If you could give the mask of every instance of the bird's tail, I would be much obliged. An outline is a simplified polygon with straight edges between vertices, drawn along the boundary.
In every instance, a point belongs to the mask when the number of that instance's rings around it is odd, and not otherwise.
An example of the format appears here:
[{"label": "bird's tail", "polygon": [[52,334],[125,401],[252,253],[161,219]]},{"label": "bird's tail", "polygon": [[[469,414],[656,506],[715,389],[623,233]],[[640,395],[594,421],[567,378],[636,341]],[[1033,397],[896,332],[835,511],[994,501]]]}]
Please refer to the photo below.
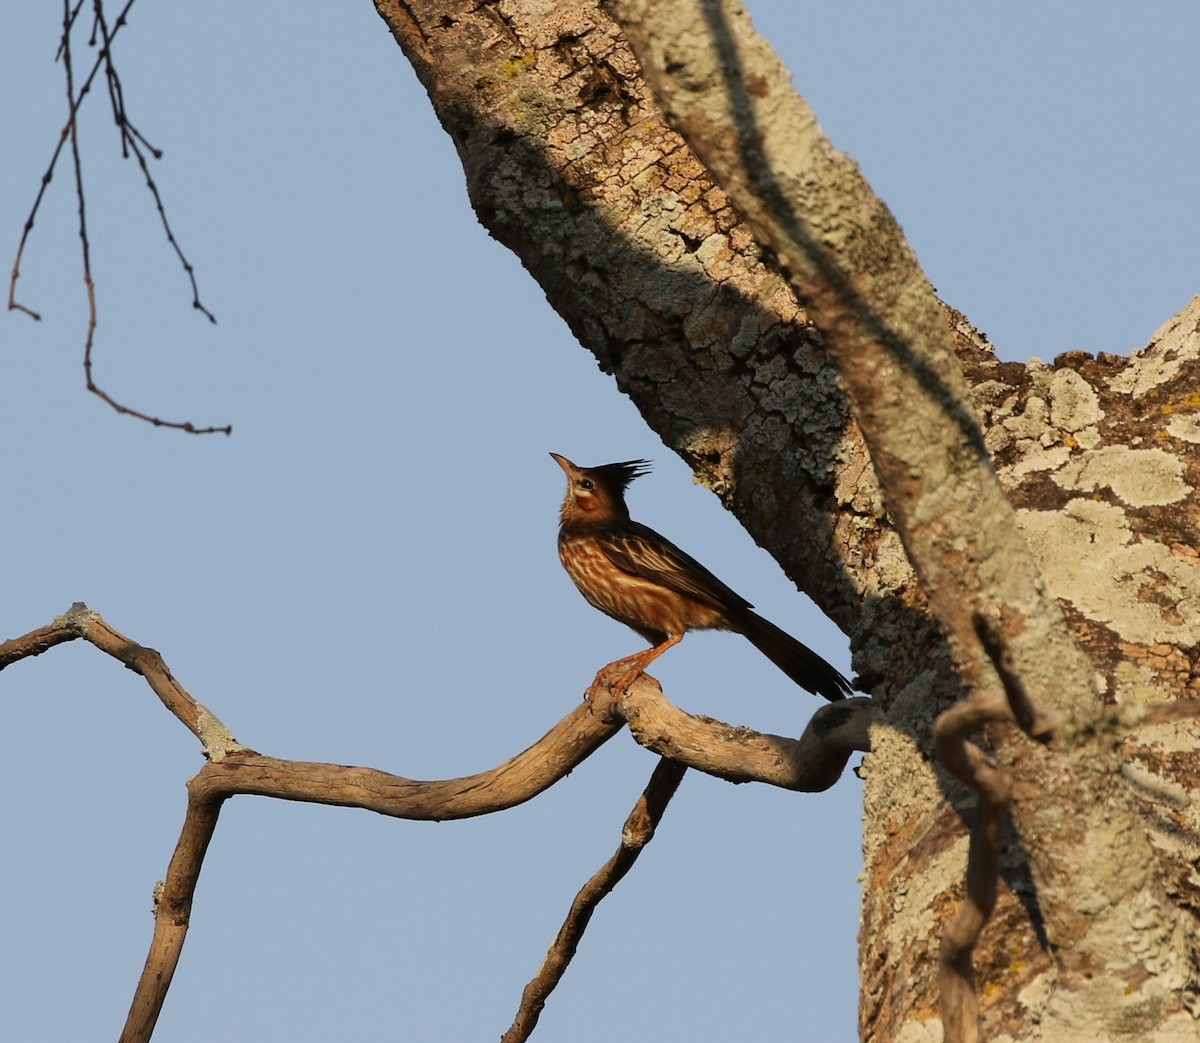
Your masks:
[{"label": "bird's tail", "polygon": [[747,609],[738,615],[736,629],[799,686],[832,701],[844,698],[854,690],[848,680],[818,654],[793,637],[753,611]]}]

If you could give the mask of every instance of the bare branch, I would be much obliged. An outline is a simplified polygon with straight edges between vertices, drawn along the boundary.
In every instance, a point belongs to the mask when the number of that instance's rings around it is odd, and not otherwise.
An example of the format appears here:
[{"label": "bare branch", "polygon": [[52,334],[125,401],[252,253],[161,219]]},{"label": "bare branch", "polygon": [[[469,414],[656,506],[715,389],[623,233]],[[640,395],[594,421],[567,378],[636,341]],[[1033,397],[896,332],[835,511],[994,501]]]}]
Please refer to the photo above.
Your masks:
[{"label": "bare branch", "polygon": [[[15,300],[15,291],[20,275],[21,260],[43,199],[64,146],[74,131],[76,113],[90,90],[93,81],[102,66],[102,59],[98,58],[78,93],[74,93],[72,84],[73,76],[70,65],[69,48],[71,32],[84,0],[79,0],[73,10],[64,6],[64,22],[57,59],[63,60],[68,84],[68,96],[69,106],[68,117],[60,131],[59,138],[22,231],[11,274],[8,310],[18,310],[40,322],[41,314]],[[126,14],[134,1],[129,0],[113,30],[113,36],[124,23]]]},{"label": "bare branch", "polygon": [[799,740],[768,734],[705,717],[691,716],[667,701],[655,679],[643,674],[620,701],[620,711],[636,741],[645,747],[708,774],[736,783],[756,781],[799,792],[820,792],[832,786],[841,775],[852,753],[870,751],[870,726],[875,717],[876,704],[869,697],[854,697],[821,706],[813,715]]},{"label": "bare branch", "polygon": [[147,1043],[152,1035],[186,939],[195,889],[208,845],[215,831],[221,804],[197,797],[189,785],[188,807],[181,835],[155,902],[155,927],[149,950],[120,1039],[120,1043]]},{"label": "bare branch", "polygon": [[109,88],[112,112],[121,134],[123,151],[127,158],[131,152],[137,161],[155,205],[165,235],[189,280],[193,295],[192,307],[199,311],[212,323],[216,324],[216,317],[201,302],[193,265],[187,259],[171,228],[159,190],[150,172],[143,148],[148,149],[155,159],[162,159],[163,152],[151,145],[144,136],[130,121],[125,107],[123,89],[112,55],[111,45],[114,33],[110,33],[104,11],[102,0],[96,0],[97,23],[103,38],[102,56]]},{"label": "bare branch", "polygon": [[[685,714],[667,702],[656,680],[644,674],[628,689],[603,684],[528,749],[496,767],[461,779],[414,781],[373,768],[287,760],[262,755],[240,744],[225,726],[178,683],[158,653],[120,634],[81,602],[48,625],[0,644],[0,669],[71,640],[83,638],[142,676],[166,708],[200,740],[209,760],[189,783],[188,811],[156,911],[155,933],[122,1039],[129,1043],[149,1038],[186,937],[195,885],[222,803],[232,795],[249,794],[362,809],[397,818],[441,821],[489,814],[527,801],[569,773],[627,722],[636,740],[664,757],[626,825],[620,849],[580,892],[538,976],[528,986],[509,1039],[524,1039],[570,960],[595,905],[625,873],[651,835],[686,766],[733,781],[758,781],[798,791],[818,791],[835,782],[852,751],[869,749],[874,703],[862,696],[819,708],[798,741]],[[985,722],[1009,719],[1011,711],[1000,695],[961,702],[941,716],[935,727],[935,748],[944,765],[981,795],[968,863],[967,897],[945,938],[942,957],[944,995],[952,997],[959,1023],[968,1026],[975,1017],[970,955],[995,901],[997,863],[1010,788],[1006,775],[967,738]],[[1200,712],[1200,700],[1118,718],[1108,715],[1093,733]],[[1086,731],[1075,724],[1073,737]]]},{"label": "bare branch", "polygon": [[395,817],[439,820],[487,814],[528,800],[562,777],[628,722],[635,739],[648,748],[697,769],[734,782],[755,781],[797,791],[815,792],[832,786],[853,751],[867,751],[874,704],[868,697],[855,697],[819,708],[799,740],[771,735],[688,714],[667,702],[656,680],[645,674],[628,690],[599,685],[594,698],[580,704],[532,747],[496,768],[465,778],[436,781],[410,780],[374,769],[285,760],[261,755],[239,743],[217,717],[179,684],[158,652],[123,635],[81,602],[47,626],[0,645],[0,668],[69,640],[82,637],[144,678],[166,708],[200,741],[210,762],[193,782],[211,800],[243,793],[358,807]]},{"label": "bare branch", "polygon": [[[370,810],[397,818],[440,821],[488,814],[527,801],[558,781],[622,728],[627,718],[639,741],[652,748],[676,750],[676,759],[664,758],[626,824],[621,849],[581,891],[537,979],[529,987],[512,1031],[531,1030],[544,1001],[562,975],[595,906],[625,873],[649,838],[688,763],[735,781],[757,780],[798,790],[823,789],[833,781],[854,749],[868,749],[871,700],[861,697],[822,707],[800,740],[790,740],[687,715],[668,704],[655,680],[644,675],[629,689],[601,686],[531,747],[493,769],[463,778],[432,781],[411,780],[372,768],[286,760],[262,755],[240,744],[225,726],[178,683],[158,652],[123,636],[81,602],[48,625],[0,645],[0,669],[69,640],[84,638],[144,678],[166,708],[200,740],[209,760],[189,783],[189,808],[156,911],[156,926],[143,974],[134,996],[123,1040],[127,1043],[149,1039],[185,940],[196,880],[223,801],[242,793]],[[805,771],[804,756],[812,756],[813,771]]]},{"label": "bare branch", "polygon": [[8,309],[21,311],[40,322],[41,314],[16,300],[16,291],[23,255],[46,191],[64,146],[70,141],[78,209],[83,273],[88,310],[84,350],[86,388],[118,412],[152,424],[196,434],[232,433],[232,425],[200,427],[189,421],[170,421],[132,408],[115,399],[98,385],[93,378],[92,355],[98,318],[95,285],[90,266],[90,252],[82,165],[78,149],[77,114],[100,68],[105,70],[113,116],[120,131],[123,153],[127,157],[132,152],[140,167],[154,202],[167,239],[179,260],[190,283],[193,295],[192,306],[215,324],[216,318],[201,302],[193,267],[184,254],[170,226],[159,191],[150,173],[143,150],[144,145],[157,159],[162,156],[128,120],[121,86],[112,55],[112,41],[123,26],[134,0],[128,0],[110,31],[104,11],[103,0],[93,0],[95,19],[90,46],[96,45],[96,32],[100,33],[103,44],[90,72],[77,93],[75,89],[71,37],[84,0],[77,0],[74,9],[64,0],[63,27],[58,55],[63,62],[68,106],[68,115],[20,237],[11,274]]},{"label": "bare branch", "polygon": [[87,611],[83,603],[76,603],[68,613],[58,617],[51,623],[19,637],[0,643],[0,670],[23,659],[40,655],[59,644],[80,638],[84,635],[78,628],[73,617],[77,608]]},{"label": "bare branch", "polygon": [[246,750],[209,710],[190,695],[176,680],[158,652],[135,642],[110,627],[97,612],[83,636],[98,648],[117,659],[134,672],[144,677],[163,705],[201,741],[206,756],[213,761],[220,761],[226,753]]},{"label": "bare branch", "polygon": [[535,1027],[549,995],[558,984],[570,963],[595,909],[601,900],[608,895],[632,867],[645,845],[649,843],[686,770],[684,765],[663,757],[623,827],[621,843],[614,855],[593,875],[576,896],[564,922],[549,950],[537,975],[525,987],[514,1023],[501,1038],[501,1043],[522,1043],[527,1040]]}]

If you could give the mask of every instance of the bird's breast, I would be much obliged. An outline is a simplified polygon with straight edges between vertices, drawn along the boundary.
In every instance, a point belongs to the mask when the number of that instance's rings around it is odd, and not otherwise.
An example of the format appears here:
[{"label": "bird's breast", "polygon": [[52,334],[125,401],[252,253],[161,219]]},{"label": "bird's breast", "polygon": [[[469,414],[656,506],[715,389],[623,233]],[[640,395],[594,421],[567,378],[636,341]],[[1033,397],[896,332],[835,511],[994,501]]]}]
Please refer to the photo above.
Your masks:
[{"label": "bird's breast", "polygon": [[632,574],[615,565],[594,538],[584,535],[561,534],[558,547],[560,559],[569,576],[589,603],[602,612],[640,632],[651,630],[674,634],[693,629],[724,628],[726,623],[720,610],[692,599],[653,580]]}]

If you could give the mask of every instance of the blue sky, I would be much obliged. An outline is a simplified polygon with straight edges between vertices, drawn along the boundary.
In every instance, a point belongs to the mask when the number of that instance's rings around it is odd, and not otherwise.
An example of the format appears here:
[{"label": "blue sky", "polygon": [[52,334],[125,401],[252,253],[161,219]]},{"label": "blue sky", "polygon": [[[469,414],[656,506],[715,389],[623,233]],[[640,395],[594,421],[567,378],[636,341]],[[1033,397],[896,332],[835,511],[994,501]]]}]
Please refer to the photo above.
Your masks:
[{"label": "blue sky", "polygon": [[[60,167],[25,256],[19,297],[45,317],[0,316],[0,439],[6,463],[0,522],[8,547],[0,596],[3,637],[27,632],[82,599],[128,636],[159,649],[180,681],[252,747],[280,756],[369,765],[422,779],[488,768],[535,740],[573,705],[598,665],[638,649],[637,637],[589,609],[560,570],[553,545],[563,478],[548,450],[587,463],[650,456],[658,467],[630,491],[634,514],[680,543],[774,620],[849,671],[847,644],[646,428],[553,313],[513,257],[486,236],[469,209],[457,160],[411,71],[370,5],[143,3],[118,42],[132,119],[166,155],[154,172],[217,327],[200,320],[132,164],[124,162],[97,94],[83,132],[98,305],[97,380],[118,398],[169,418],[234,425],[233,437],[191,438],[121,418],[82,390],[83,303],[70,176]],[[837,146],[853,155],[900,220],[938,291],[988,332],[1004,359],[1049,358],[1067,348],[1130,352],[1197,291],[1200,245],[1194,226],[1200,90],[1194,55],[1200,8],[1180,2],[1142,7],[1018,3],[987,11],[945,2],[910,8],[763,0],[749,5]],[[615,849],[623,819],[654,768],[652,756],[622,735],[532,804],[484,820],[434,825],[244,797],[227,805],[201,879],[190,937],[155,1038],[265,1040],[481,1040],[501,1034],[577,888]],[[617,1038],[850,1040],[855,1034],[860,784],[852,775],[824,796],[797,796],[689,775],[639,865],[602,906],[535,1039],[581,1043]],[[185,779],[200,766],[195,744],[132,673],[81,643],[5,670],[0,764],[6,833],[0,908],[0,1039],[115,1038],[151,935],[150,902],[182,824]],[[0,41],[0,245],[11,255],[62,119],[56,8],[28,3],[12,10]],[[797,734],[817,704],[735,636],[694,634],[655,666],[669,696],[687,709],[776,733]]]}]

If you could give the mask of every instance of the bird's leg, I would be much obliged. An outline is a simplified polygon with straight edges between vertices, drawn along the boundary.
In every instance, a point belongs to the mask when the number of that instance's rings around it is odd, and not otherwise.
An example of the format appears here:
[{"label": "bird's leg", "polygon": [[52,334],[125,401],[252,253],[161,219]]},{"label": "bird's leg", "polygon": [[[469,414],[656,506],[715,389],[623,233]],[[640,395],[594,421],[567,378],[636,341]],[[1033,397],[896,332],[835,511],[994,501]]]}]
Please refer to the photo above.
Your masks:
[{"label": "bird's leg", "polygon": [[682,640],[684,631],[675,634],[671,634],[661,643],[641,652],[622,658],[607,665],[600,670],[585,694],[585,699],[590,699],[601,682],[607,680],[610,686],[618,689],[622,695],[627,690],[656,658]]}]

